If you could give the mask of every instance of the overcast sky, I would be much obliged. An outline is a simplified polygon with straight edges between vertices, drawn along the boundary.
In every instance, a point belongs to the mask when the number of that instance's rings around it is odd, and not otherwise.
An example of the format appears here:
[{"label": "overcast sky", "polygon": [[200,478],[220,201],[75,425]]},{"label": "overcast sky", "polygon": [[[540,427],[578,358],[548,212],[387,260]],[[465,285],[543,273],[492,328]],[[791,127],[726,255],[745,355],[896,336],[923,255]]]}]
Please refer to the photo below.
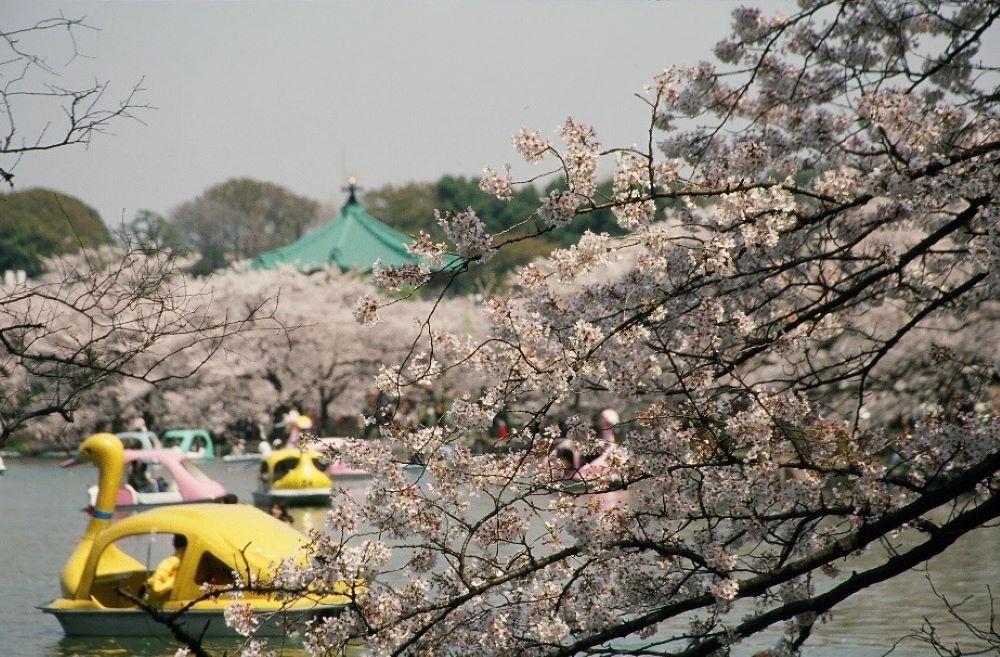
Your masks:
[{"label": "overcast sky", "polygon": [[[215,184],[237,176],[273,182],[323,203],[341,203],[346,177],[355,174],[364,188],[436,179],[444,174],[479,176],[484,166],[519,162],[509,139],[521,126],[551,132],[568,115],[595,126],[605,146],[641,142],[648,113],[634,95],[663,67],[709,59],[713,44],[726,33],[734,2],[717,0],[662,2],[631,0],[366,0],[327,2],[172,1],[168,2],[50,2],[46,0],[4,0],[0,22],[5,30],[24,27],[51,16],[83,17],[95,29],[78,34],[79,57],[54,82],[68,88],[95,79],[112,81],[109,100],[124,95],[131,85],[143,78],[142,101],[157,108],[140,113],[144,123],[117,123],[114,135],[97,136],[89,148],[72,147],[24,157],[16,169],[16,188],[47,187],[71,194],[98,209],[105,221],[116,226],[143,208],[164,214]],[[49,64],[60,65],[67,59],[64,36],[53,32],[32,46],[53,53]],[[17,123],[24,135],[34,127],[29,116]]]}]

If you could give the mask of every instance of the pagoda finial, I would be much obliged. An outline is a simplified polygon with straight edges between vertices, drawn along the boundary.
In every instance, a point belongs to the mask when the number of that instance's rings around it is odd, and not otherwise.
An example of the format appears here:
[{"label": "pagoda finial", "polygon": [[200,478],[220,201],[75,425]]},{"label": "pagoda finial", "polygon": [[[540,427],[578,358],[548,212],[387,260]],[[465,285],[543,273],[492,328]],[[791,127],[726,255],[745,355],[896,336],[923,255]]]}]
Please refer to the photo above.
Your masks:
[{"label": "pagoda finial", "polygon": [[345,206],[358,203],[356,196],[356,192],[359,188],[356,183],[357,182],[355,176],[349,176],[347,187],[342,188],[342,191],[348,192],[348,198],[344,205]]}]

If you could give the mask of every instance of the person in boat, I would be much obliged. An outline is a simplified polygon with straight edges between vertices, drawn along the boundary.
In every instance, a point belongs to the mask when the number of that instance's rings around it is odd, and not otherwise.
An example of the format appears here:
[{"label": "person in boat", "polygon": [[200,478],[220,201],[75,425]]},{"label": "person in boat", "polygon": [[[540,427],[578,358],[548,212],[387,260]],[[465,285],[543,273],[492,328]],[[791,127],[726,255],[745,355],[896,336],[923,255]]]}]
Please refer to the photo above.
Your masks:
[{"label": "person in boat", "polygon": [[161,561],[152,575],[146,580],[145,593],[148,601],[154,604],[161,603],[168,598],[173,587],[177,573],[187,545],[187,538],[181,534],[175,534],[173,538],[174,553]]},{"label": "person in boat", "polygon": [[270,434],[274,425],[270,416],[265,413],[260,413],[257,418],[257,423],[256,425],[258,438],[257,451],[264,457],[271,453],[272,449]]},{"label": "person in boat", "polygon": [[297,447],[303,431],[308,431],[312,429],[313,424],[309,416],[301,415],[297,410],[293,410],[285,415],[283,422],[287,437],[285,447]]},{"label": "person in boat", "polygon": [[565,468],[573,469],[577,469],[580,465],[577,461],[578,454],[571,441],[567,439],[569,426],[565,418],[558,420],[558,431],[561,439],[556,446],[554,453]]},{"label": "person in boat", "polygon": [[273,502],[271,509],[271,515],[276,518],[285,522],[291,524],[295,521],[284,505],[279,502]]},{"label": "person in boat", "polygon": [[400,398],[398,408],[396,412],[396,416],[400,424],[409,431],[414,429],[419,425],[417,414],[413,402],[409,397],[404,396]]},{"label": "person in boat", "polygon": [[364,421],[362,432],[362,438],[378,438],[381,434],[381,427],[387,425],[392,418],[392,406],[385,394],[374,387],[367,392],[367,408],[363,411]]},{"label": "person in boat", "polygon": [[158,488],[157,483],[150,479],[147,469],[148,467],[144,461],[133,461],[130,466],[128,480],[129,485],[138,492],[157,492]]},{"label": "person in boat", "polygon": [[599,416],[597,425],[598,433],[598,445],[596,449],[586,454],[582,457],[582,464],[587,464],[593,462],[605,453],[615,441],[614,431],[614,427],[618,424],[620,419],[618,413],[613,409],[603,409]]}]

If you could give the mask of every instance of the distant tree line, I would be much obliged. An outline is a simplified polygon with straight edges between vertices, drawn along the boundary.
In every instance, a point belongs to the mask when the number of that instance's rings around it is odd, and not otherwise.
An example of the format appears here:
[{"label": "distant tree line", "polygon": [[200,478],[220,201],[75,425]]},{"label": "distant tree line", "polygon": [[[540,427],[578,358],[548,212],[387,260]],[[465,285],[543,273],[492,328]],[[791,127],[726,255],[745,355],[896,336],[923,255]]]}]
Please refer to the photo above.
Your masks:
[{"label": "distant tree line", "polygon": [[[193,256],[191,273],[203,275],[296,240],[333,216],[337,210],[325,209],[319,203],[272,183],[243,178],[221,182],[174,209],[166,217],[146,209],[138,212],[132,221],[118,230],[120,238],[136,246],[156,248]],[[414,236],[425,230],[437,240],[443,239],[433,211],[460,212],[472,207],[492,233],[511,237],[538,232],[535,215],[539,198],[550,191],[527,186],[516,191],[509,200],[501,200],[480,190],[476,178],[445,176],[434,182],[416,182],[398,186],[388,185],[367,191],[361,200],[369,213],[402,232]],[[23,270],[32,277],[44,272],[43,258],[76,252],[80,247],[113,243],[114,237],[97,212],[78,199],[51,190],[34,189],[6,194],[0,204],[0,270]],[[621,234],[611,211],[597,210],[564,228],[544,232],[541,239],[519,242],[504,250],[470,276],[461,278],[457,293],[503,288],[506,275],[516,267],[548,254],[552,249],[573,243],[585,230]],[[610,196],[610,182],[598,189]]]}]

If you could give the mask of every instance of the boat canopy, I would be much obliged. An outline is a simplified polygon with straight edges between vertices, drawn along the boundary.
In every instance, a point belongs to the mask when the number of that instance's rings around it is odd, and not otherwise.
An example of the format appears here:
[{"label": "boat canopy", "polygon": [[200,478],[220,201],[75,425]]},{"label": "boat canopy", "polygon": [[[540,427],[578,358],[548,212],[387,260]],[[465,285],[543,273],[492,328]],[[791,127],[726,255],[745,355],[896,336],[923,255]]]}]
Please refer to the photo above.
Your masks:
[{"label": "boat canopy", "polygon": [[166,430],[160,438],[164,447],[177,449],[189,455],[198,455],[204,458],[215,458],[215,442],[210,431],[205,429],[189,428],[175,428]]},{"label": "boat canopy", "polygon": [[[374,263],[379,260],[383,266],[412,265],[424,264],[424,260],[411,254],[406,248],[414,239],[398,231],[367,213],[352,197],[342,209],[340,214],[323,226],[305,235],[295,242],[258,255],[250,262],[250,268],[256,270],[277,268],[281,266],[290,266],[307,273],[335,265],[343,271],[352,270],[371,271]],[[444,266],[449,267],[461,262],[460,258],[451,254],[444,256]]]},{"label": "boat canopy", "polygon": [[[184,534],[188,539],[188,549],[211,552],[233,569],[245,572],[248,565],[253,573],[262,576],[272,573],[281,560],[296,556],[305,559],[302,550],[308,539],[295,529],[249,505],[239,504],[210,504],[183,505],[155,509],[117,521],[97,537],[92,555],[100,555],[106,546],[128,536],[156,533]],[[225,531],[218,531],[218,527],[225,527]]]}]

